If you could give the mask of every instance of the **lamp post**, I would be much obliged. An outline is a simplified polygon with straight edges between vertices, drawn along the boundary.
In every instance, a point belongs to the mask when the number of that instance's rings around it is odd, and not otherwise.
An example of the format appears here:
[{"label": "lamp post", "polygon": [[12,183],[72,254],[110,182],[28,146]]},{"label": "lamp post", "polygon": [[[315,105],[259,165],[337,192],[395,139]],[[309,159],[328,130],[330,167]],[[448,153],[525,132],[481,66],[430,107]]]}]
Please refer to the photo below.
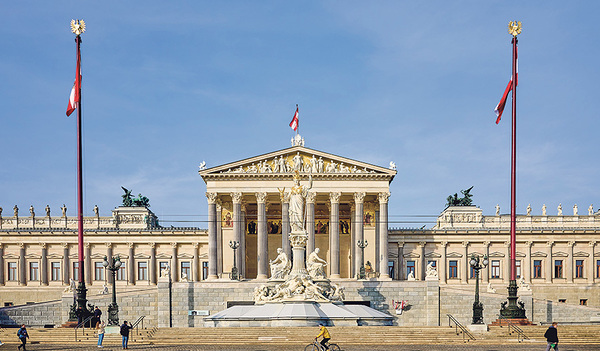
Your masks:
[{"label": "lamp post", "polygon": [[483,260],[480,260],[480,257],[473,254],[470,260],[470,265],[475,272],[475,278],[476,282],[475,291],[475,300],[473,304],[473,311],[472,324],[484,324],[483,319],[483,306],[479,299],[479,271],[483,268],[487,267],[488,263],[489,263],[487,255],[483,257]]},{"label": "lamp post", "polygon": [[118,310],[118,306],[116,300],[116,281],[115,277],[117,272],[122,264],[118,255],[109,259],[107,256],[104,257],[103,266],[110,271],[112,275],[112,301],[108,308],[108,325],[119,325]]},{"label": "lamp post", "polygon": [[233,250],[233,265],[231,273],[231,280],[238,280],[238,269],[236,265],[236,249],[239,248],[239,242],[237,241],[231,241],[230,240],[229,245]]},{"label": "lamp post", "polygon": [[368,246],[368,242],[365,240],[359,240],[357,241],[357,245],[361,250],[361,259],[359,272],[357,278],[358,279],[366,279],[366,274],[364,264],[364,248]]}]

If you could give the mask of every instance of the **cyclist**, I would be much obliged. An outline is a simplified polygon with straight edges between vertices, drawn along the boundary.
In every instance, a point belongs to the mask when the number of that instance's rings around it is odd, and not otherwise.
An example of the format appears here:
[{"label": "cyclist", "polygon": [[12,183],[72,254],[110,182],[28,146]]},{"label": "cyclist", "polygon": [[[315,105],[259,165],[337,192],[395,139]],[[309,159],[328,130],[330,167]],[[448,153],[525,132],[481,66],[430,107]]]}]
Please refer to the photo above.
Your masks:
[{"label": "cyclist", "polygon": [[326,327],[321,323],[319,323],[320,331],[320,332],[315,339],[316,342],[320,336],[324,337],[323,338],[320,343],[322,345],[322,349],[324,350],[328,350],[329,348],[327,344],[327,343],[331,338],[330,334]]}]

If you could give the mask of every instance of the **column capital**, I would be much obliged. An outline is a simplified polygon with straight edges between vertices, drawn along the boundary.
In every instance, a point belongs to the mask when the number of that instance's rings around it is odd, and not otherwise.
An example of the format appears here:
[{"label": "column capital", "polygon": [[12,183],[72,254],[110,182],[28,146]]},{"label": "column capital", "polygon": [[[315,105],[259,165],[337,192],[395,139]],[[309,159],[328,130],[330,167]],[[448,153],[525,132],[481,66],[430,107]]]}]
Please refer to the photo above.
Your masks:
[{"label": "column capital", "polygon": [[134,248],[135,244],[132,242],[128,242],[127,244],[130,249]]},{"label": "column capital", "polygon": [[508,249],[511,245],[511,242],[509,241],[505,241],[504,243],[504,247],[505,245]]},{"label": "column capital", "polygon": [[405,244],[406,243],[402,241],[399,241],[398,243],[397,241],[397,245],[399,248],[404,246]]},{"label": "column capital", "polygon": [[84,245],[86,249],[90,249],[91,247],[91,243],[89,242],[85,242]]},{"label": "column capital", "polygon": [[378,195],[378,199],[380,204],[387,204],[390,196],[391,196],[391,193],[389,192],[380,192]]},{"label": "column capital", "polygon": [[592,247],[593,247],[595,246],[597,242],[595,240],[591,240],[593,241],[588,242],[588,245]]},{"label": "column capital", "polygon": [[448,241],[444,241],[440,242],[440,245],[443,247],[441,248],[446,248],[448,245]]},{"label": "column capital", "polygon": [[149,248],[155,248],[156,246],[156,242],[150,242],[147,244],[151,247]]},{"label": "column capital", "polygon": [[170,244],[173,249],[176,249],[178,247],[178,243],[177,242],[174,242],[170,243]]},{"label": "column capital", "polygon": [[19,242],[18,245],[20,249],[24,249],[25,247],[25,243],[23,242]]},{"label": "column capital", "polygon": [[554,245],[554,241],[549,241],[545,244],[549,247],[552,247]]},{"label": "column capital", "polygon": [[533,241],[528,241],[526,242],[525,243],[528,248],[531,248],[533,244]]},{"label": "column capital", "polygon": [[65,242],[62,242],[61,245],[63,248],[67,248],[69,247],[69,243]]},{"label": "column capital", "polygon": [[42,249],[47,249],[47,243],[45,242],[40,242],[39,244]]},{"label": "column capital", "polygon": [[316,197],[316,193],[311,191],[310,190],[307,194],[306,199],[306,203],[312,203],[314,204]]},{"label": "column capital", "polygon": [[468,247],[470,243],[469,241],[463,241],[462,244],[463,247]]},{"label": "column capital", "polygon": [[230,193],[232,200],[234,204],[240,204],[242,200],[242,193],[240,192],[234,192]]},{"label": "column capital", "polygon": [[206,192],[205,194],[207,198],[209,204],[215,204],[217,199],[218,194],[215,192]]},{"label": "column capital", "polygon": [[427,242],[423,241],[421,241],[418,243],[419,247],[424,248],[426,246]]},{"label": "column capital", "polygon": [[483,244],[486,248],[489,248],[490,244],[491,246],[491,241],[484,241]]},{"label": "column capital", "polygon": [[572,247],[574,246],[576,242],[574,241],[570,241],[568,242],[567,243],[568,247]]},{"label": "column capital", "polygon": [[110,242],[106,242],[105,245],[107,248],[112,248],[112,245],[114,245]]},{"label": "column capital", "polygon": [[194,249],[198,249],[200,245],[198,242],[195,242],[192,244]]},{"label": "column capital", "polygon": [[354,193],[354,199],[356,204],[360,204],[363,203],[364,199],[366,195],[366,193],[364,192],[358,192]]},{"label": "column capital", "polygon": [[255,195],[258,203],[263,203],[263,205],[266,201],[267,193],[265,192],[256,192]]},{"label": "column capital", "polygon": [[339,200],[341,196],[341,192],[330,192],[329,195],[330,201],[332,204],[337,203],[339,204]]}]

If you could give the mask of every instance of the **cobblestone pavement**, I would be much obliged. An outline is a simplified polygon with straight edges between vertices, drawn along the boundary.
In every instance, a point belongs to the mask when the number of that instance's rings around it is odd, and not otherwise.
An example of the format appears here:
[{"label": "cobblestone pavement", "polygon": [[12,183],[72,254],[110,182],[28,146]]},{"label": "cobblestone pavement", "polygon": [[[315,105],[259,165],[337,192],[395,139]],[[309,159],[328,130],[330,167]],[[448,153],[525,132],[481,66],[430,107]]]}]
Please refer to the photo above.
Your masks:
[{"label": "cobblestone pavement", "polygon": [[[448,350],[462,351],[544,351],[547,345],[540,343],[525,345],[521,344],[497,345],[483,345],[463,344],[441,345],[398,345],[378,346],[366,345],[368,346],[353,345],[343,346],[342,351],[450,351]],[[304,350],[304,346],[282,345],[219,345],[214,346],[200,345],[186,345],[172,346],[150,345],[133,345],[128,348],[132,350],[165,351],[251,351],[300,351]],[[96,346],[66,345],[55,345],[33,344],[27,347],[28,351],[72,350],[83,351],[100,350]],[[600,344],[596,345],[560,345],[560,351],[600,351]],[[0,351],[17,349],[17,344],[9,344],[0,347]],[[120,346],[116,347],[111,345],[106,345],[102,350],[112,351],[123,350]]]}]

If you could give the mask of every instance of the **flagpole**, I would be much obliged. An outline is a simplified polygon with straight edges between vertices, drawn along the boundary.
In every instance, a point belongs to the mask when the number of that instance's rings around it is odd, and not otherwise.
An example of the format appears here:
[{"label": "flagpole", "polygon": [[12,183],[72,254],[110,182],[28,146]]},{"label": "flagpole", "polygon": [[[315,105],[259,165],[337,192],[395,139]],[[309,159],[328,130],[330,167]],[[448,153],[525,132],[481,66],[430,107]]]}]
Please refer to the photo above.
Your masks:
[{"label": "flagpole", "polygon": [[[298,119],[296,131],[296,137],[299,133],[299,113],[298,115]],[[298,112],[298,104],[296,104],[297,110]]]}]

